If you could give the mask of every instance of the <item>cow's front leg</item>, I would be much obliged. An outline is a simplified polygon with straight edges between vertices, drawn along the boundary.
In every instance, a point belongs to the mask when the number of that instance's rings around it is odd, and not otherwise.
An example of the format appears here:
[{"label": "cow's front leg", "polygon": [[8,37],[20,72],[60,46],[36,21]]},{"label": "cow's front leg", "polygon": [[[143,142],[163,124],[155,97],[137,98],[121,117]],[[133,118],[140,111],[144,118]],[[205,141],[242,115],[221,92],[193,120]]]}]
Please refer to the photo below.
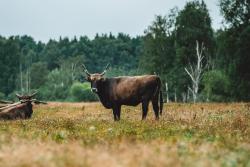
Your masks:
[{"label": "cow's front leg", "polygon": [[119,105],[115,105],[113,108],[114,121],[119,121],[120,120],[120,116],[121,106]]},{"label": "cow's front leg", "polygon": [[114,107],[113,110],[114,121],[117,121],[116,110]]}]

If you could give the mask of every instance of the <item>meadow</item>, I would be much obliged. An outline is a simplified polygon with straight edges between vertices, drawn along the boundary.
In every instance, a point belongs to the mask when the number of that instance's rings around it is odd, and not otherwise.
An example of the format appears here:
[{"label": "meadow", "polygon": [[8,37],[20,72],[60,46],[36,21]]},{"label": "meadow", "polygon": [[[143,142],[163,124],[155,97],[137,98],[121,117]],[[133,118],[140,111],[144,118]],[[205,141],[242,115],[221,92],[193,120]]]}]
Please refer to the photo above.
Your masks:
[{"label": "meadow", "polygon": [[220,166],[231,167],[246,166],[250,167],[250,103],[210,103],[186,104],[176,103],[164,104],[164,111],[159,121],[155,121],[151,105],[146,122],[141,120],[141,106],[135,107],[122,107],[121,117],[121,121],[117,122],[113,121],[112,111],[106,109],[99,103],[67,103],[51,102],[47,105],[35,105],[33,117],[29,120],[5,121],[0,121],[0,166],[43,167],[56,167],[85,166],[89,167],[94,166],[110,167],[125,166],[131,167],[170,166],[184,166],[201,167]]}]

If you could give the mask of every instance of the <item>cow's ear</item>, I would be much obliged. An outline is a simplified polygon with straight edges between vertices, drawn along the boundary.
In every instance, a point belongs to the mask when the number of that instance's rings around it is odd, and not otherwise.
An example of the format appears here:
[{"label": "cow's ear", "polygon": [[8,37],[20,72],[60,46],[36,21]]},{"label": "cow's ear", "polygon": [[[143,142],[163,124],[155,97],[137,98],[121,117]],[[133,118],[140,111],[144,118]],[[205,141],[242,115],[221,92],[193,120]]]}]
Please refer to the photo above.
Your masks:
[{"label": "cow's ear", "polygon": [[101,79],[102,82],[106,81],[106,79],[107,78],[103,77]]},{"label": "cow's ear", "polygon": [[87,79],[85,80],[90,82],[91,80],[90,81],[90,76],[88,74],[85,79]]}]

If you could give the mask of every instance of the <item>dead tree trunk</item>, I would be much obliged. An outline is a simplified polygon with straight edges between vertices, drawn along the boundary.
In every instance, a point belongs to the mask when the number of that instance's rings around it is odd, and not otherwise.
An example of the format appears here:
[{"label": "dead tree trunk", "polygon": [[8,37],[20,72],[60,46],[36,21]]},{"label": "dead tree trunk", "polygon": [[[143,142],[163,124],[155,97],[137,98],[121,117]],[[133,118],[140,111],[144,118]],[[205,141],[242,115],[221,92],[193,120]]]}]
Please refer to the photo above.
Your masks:
[{"label": "dead tree trunk", "polygon": [[187,102],[187,96],[185,92],[184,92],[180,95],[182,95],[182,101],[183,103]]},{"label": "dead tree trunk", "polygon": [[177,102],[177,98],[176,91],[176,87],[174,93],[175,104]]},{"label": "dead tree trunk", "polygon": [[76,78],[75,76],[76,64],[77,63],[71,63],[71,78],[72,82],[74,82]]},{"label": "dead tree trunk", "polygon": [[191,101],[190,100],[190,97],[189,90],[187,90],[187,102]]},{"label": "dead tree trunk", "polygon": [[190,64],[190,65],[189,69],[185,68],[185,70],[188,75],[191,79],[192,80],[192,84],[191,88],[189,87],[187,88],[191,91],[193,98],[193,99],[194,104],[197,100],[198,93],[200,81],[202,77],[203,71],[204,73],[205,66],[203,66],[203,58],[204,60],[203,50],[205,49],[202,41],[201,48],[200,48],[198,40],[196,41],[196,49],[197,63],[193,65]]},{"label": "dead tree trunk", "polygon": [[169,103],[169,99],[168,86],[167,82],[165,83],[166,89],[167,101],[167,103]]},{"label": "dead tree trunk", "polygon": [[28,68],[27,67],[26,76],[26,92],[28,92],[29,94],[30,90],[30,73]]},{"label": "dead tree trunk", "polygon": [[20,90],[23,94],[23,77],[22,70],[22,66],[21,61],[19,66],[20,74]]}]

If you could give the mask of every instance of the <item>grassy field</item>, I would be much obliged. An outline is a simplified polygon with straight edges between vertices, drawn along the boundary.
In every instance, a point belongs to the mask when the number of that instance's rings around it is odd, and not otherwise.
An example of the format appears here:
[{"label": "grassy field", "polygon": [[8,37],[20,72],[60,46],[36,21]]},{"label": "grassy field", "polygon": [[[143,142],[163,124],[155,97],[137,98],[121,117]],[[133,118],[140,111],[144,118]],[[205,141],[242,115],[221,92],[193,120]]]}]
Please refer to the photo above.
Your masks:
[{"label": "grassy field", "polygon": [[104,167],[123,166],[133,167],[142,166],[190,166],[194,167],[207,166],[227,166],[231,167],[246,166],[250,166],[250,103],[210,104],[165,104],[163,114],[159,121],[155,121],[151,107],[146,121],[141,121],[141,107],[123,107],[121,116],[122,120],[118,122],[114,122],[111,110],[107,110],[102,107],[100,103],[49,103],[49,105],[34,106],[34,113],[32,119],[23,121],[0,121],[0,166],[20,166],[24,167],[33,166],[42,166],[51,167],[58,166],[62,167],[79,166],[100,166]]}]

